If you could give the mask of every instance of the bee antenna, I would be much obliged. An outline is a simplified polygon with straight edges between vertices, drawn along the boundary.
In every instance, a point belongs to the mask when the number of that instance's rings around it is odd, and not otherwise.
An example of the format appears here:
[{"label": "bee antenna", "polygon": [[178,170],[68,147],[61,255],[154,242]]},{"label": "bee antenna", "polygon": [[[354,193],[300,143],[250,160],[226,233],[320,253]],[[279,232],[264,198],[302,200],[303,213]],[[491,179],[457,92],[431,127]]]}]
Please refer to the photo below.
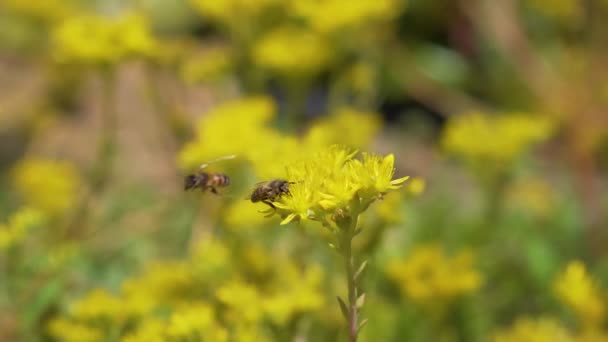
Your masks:
[{"label": "bee antenna", "polygon": [[236,158],[236,155],[232,154],[234,155],[229,155],[217,158],[213,160],[207,162],[200,165],[199,169],[201,169],[201,170],[207,167],[209,164],[224,160],[227,160]]}]

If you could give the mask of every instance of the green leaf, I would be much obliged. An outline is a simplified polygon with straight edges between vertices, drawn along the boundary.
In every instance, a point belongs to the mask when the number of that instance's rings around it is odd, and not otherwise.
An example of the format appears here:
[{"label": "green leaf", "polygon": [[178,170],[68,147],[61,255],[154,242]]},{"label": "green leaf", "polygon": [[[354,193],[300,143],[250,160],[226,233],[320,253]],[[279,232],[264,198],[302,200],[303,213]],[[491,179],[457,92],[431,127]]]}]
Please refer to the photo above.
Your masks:
[{"label": "green leaf", "polygon": [[354,276],[354,278],[356,281],[365,269],[367,265],[367,260],[365,260],[359,267],[355,273]]},{"label": "green leaf", "polygon": [[363,319],[359,324],[358,328],[357,329],[357,333],[355,334],[359,335],[360,332],[363,327],[367,324],[369,320],[366,318],[367,319]]},{"label": "green leaf", "polygon": [[63,282],[60,278],[56,278],[45,285],[38,293],[31,304],[26,309],[24,313],[24,322],[29,327],[33,327],[48,308],[56,301],[57,301],[63,289]]},{"label": "green leaf", "polygon": [[344,318],[348,321],[349,314],[348,313],[348,309],[344,301],[338,296],[337,295],[337,299],[339,303],[340,307],[342,313]]},{"label": "green leaf", "polygon": [[358,297],[356,302],[356,306],[358,309],[362,308],[365,302],[365,300],[366,294],[364,293]]}]

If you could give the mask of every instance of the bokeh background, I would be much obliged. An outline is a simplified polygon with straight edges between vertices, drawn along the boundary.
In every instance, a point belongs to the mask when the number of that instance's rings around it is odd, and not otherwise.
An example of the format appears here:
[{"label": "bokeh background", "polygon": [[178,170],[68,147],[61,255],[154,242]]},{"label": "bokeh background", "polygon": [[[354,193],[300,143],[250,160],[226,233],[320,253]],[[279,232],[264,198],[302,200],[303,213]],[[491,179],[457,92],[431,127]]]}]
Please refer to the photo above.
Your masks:
[{"label": "bokeh background", "polygon": [[[367,295],[363,315],[370,319],[359,335],[362,341],[608,341],[606,318],[608,288],[606,171],[608,167],[608,1],[598,0],[181,0],[171,1],[1,0],[0,5],[0,341],[331,341],[347,339],[336,296],[346,294],[343,271],[322,227],[304,222],[280,226],[280,219],[263,217],[264,205],[245,200],[257,182],[281,177],[286,163],[335,143],[369,152],[395,155],[397,177],[411,176],[403,188],[371,206],[361,221],[363,232],[354,241],[357,258],[369,260],[363,284]],[[227,173],[233,183],[219,194],[183,191],[183,177],[201,164],[229,154],[237,158],[211,163],[204,171]]]}]

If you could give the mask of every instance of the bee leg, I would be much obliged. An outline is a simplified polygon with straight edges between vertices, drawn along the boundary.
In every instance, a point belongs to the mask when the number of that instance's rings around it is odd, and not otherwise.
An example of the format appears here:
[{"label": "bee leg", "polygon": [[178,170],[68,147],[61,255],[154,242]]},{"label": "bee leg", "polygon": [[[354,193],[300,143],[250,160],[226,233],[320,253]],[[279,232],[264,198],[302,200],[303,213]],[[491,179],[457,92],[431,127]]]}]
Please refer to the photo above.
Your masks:
[{"label": "bee leg", "polygon": [[276,208],[272,203],[272,202],[264,200],[265,201],[261,201],[264,203],[270,206],[271,208],[276,210]]},{"label": "bee leg", "polygon": [[214,187],[210,187],[210,190],[213,194],[218,195],[219,195],[219,194],[216,188]]}]

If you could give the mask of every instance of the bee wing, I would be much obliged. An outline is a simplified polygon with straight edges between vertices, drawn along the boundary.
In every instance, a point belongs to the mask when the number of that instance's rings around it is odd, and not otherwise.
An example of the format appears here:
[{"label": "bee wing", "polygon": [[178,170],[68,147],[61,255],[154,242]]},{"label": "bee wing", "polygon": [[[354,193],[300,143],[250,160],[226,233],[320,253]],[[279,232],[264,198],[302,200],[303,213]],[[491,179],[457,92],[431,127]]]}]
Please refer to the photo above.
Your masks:
[{"label": "bee wing", "polygon": [[232,159],[236,158],[236,155],[229,155],[221,157],[220,157],[202,164],[200,165],[199,169],[201,169],[201,170],[205,168],[210,164],[221,161],[226,160]]}]

